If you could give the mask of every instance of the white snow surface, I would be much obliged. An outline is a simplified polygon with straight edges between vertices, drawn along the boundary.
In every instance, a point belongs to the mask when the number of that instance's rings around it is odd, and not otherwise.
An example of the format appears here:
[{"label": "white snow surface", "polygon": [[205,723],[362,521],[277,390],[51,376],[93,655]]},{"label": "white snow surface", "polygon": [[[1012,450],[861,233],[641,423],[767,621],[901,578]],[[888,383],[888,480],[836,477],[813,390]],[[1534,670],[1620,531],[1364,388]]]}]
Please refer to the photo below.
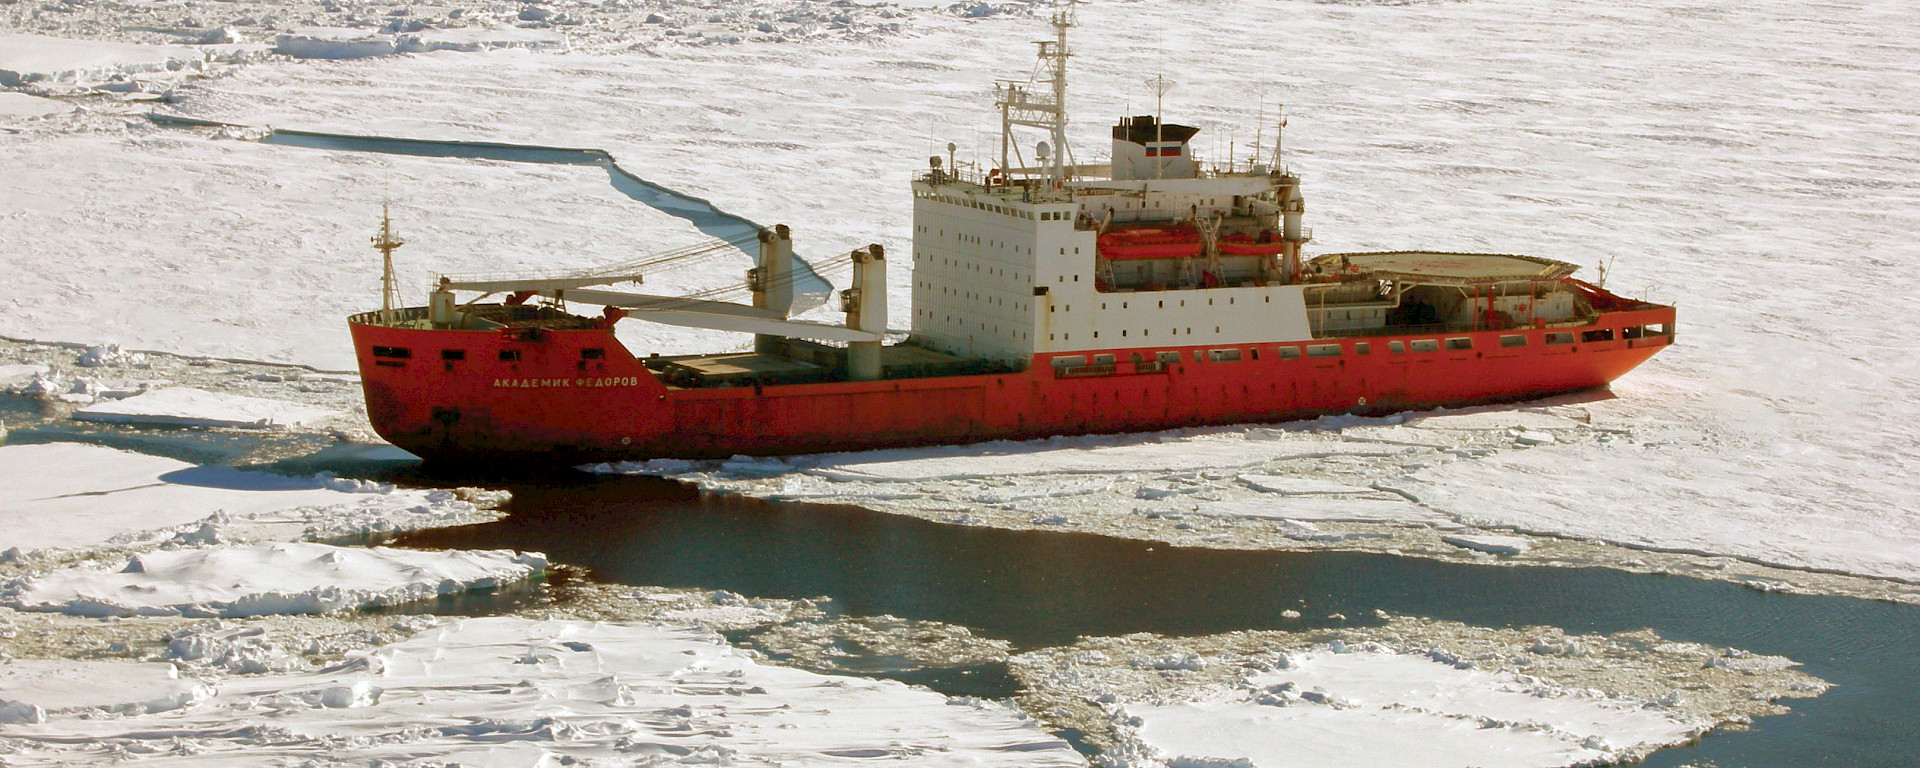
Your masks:
[{"label": "white snow surface", "polygon": [[556,30],[506,28],[424,30],[412,32],[395,33],[356,28],[301,28],[280,34],[275,39],[273,52],[297,58],[324,59],[349,59],[447,50],[466,52],[505,49],[520,49],[551,52],[566,51],[566,37]]},{"label": "white snow surface", "polygon": [[403,604],[439,596],[521,582],[546,571],[544,556],[503,551],[451,551],[427,552],[386,548],[353,548],[302,542],[266,542],[249,546],[164,550],[134,555],[120,568],[74,567],[22,579],[0,593],[0,604],[20,610],[56,612],[85,616],[162,616],[235,617],[287,614],[315,614]]},{"label": "white snow surface", "polygon": [[70,111],[72,107],[55,100],[17,92],[0,92],[0,120],[8,121],[36,117]]},{"label": "white snow surface", "polygon": [[[151,764],[224,767],[321,761],[330,764],[457,764],[478,768],[576,764],[845,766],[879,760],[919,766],[1083,766],[1086,762],[1066,744],[1002,705],[953,699],[896,682],[824,675],[758,664],[708,631],[632,625],[493,618],[444,625],[317,672],[227,678],[216,696],[172,711],[96,720],[50,713],[44,723],[9,725],[10,760],[24,764],[89,765],[120,755],[145,754]],[[43,678],[97,688],[115,685],[109,677],[76,674]],[[80,672],[108,671],[100,663],[70,662]],[[40,692],[30,689],[15,693],[28,700]]]},{"label": "white snow surface", "polygon": [[[0,712],[14,706],[33,714],[10,722],[41,722],[50,714],[56,716],[82,713],[141,713],[174,709],[204,700],[213,694],[213,689],[201,680],[182,676],[175,664],[163,662],[77,662],[69,660],[11,659],[0,661]],[[0,723],[9,721],[0,715]]]},{"label": "white snow surface", "polygon": [[1292,655],[1286,668],[1254,676],[1238,687],[1205,693],[1190,701],[1128,704],[1124,711],[1140,720],[1128,749],[1145,757],[1130,763],[1137,768],[1245,765],[1278,768],[1336,765],[1365,768],[1419,765],[1440,768],[1544,768],[1611,763],[1637,747],[1682,744],[1694,738],[1711,724],[1669,714],[1642,702],[1611,700],[1590,692],[1551,686],[1517,675],[1456,668],[1421,655],[1374,651],[1344,653],[1318,651]]},{"label": "white snow surface", "polygon": [[206,60],[206,52],[187,46],[157,45],[91,40],[66,39],[49,36],[0,32],[0,88],[40,82],[76,83],[103,80],[119,75],[196,68]]},{"label": "white snow surface", "polygon": [[27,382],[50,372],[49,367],[43,364],[0,364],[0,387],[9,387]]},{"label": "white snow surface", "polygon": [[295,478],[224,467],[201,467],[181,461],[86,444],[0,445],[0,515],[0,549],[38,550],[52,548],[86,550],[116,542],[127,543],[174,537],[177,528],[185,539],[202,543],[222,536],[290,529],[289,535],[339,536],[419,526],[421,521],[467,522],[479,519],[473,506],[441,491],[423,492],[324,477]]},{"label": "white snow surface", "polygon": [[[1278,23],[1267,4],[1095,3],[1080,9],[1071,101],[1076,160],[1099,161],[1108,118],[1138,111],[1150,99],[1138,73],[1152,68],[1180,82],[1165,113],[1202,129],[1198,148],[1207,159],[1249,144],[1264,100],[1288,103],[1287,162],[1305,176],[1318,252],[1406,248],[1516,252],[1610,267],[1608,287],[1680,306],[1678,343],[1618,383],[1582,427],[1520,421],[1493,447],[1482,429],[1408,429],[1445,459],[1365,477],[1409,496],[1408,508],[1478,526],[1731,555],[1780,564],[1920,581],[1920,518],[1909,513],[1920,468],[1920,345],[1900,298],[1920,293],[1920,115],[1920,18],[1897,3],[1766,0],[1726,7],[1653,0],[1574,8],[1547,1],[1292,4]],[[30,254],[63,253],[59,268],[12,269],[13,289],[0,299],[0,334],[348,366],[343,314],[371,307],[378,276],[364,242],[381,200],[392,200],[409,243],[402,278],[417,291],[429,273],[597,265],[691,241],[689,227],[613,193],[596,169],[335,153],[266,146],[79,114],[0,136],[1,251],[19,268]],[[966,160],[992,154],[990,81],[1027,71],[1040,25],[1029,16],[913,13],[902,30],[861,40],[766,41],[567,56],[519,51],[253,64],[186,92],[169,108],[220,121],[370,134],[607,148],[639,174],[763,223],[793,224],[802,254],[833,254],[875,241],[903,253],[911,233],[906,177],[949,140]],[[995,493],[955,480],[923,480],[923,488],[854,491],[945,497],[955,513],[1034,492]],[[745,345],[745,338],[655,328],[627,334],[641,353]],[[1191,470],[1143,463],[1137,486],[1182,490]],[[681,284],[735,283],[744,258]],[[896,268],[890,285],[904,297],[913,277]],[[807,474],[792,483],[803,496],[825,479]],[[893,326],[905,327],[912,307],[895,300]]]},{"label": "white snow surface", "polygon": [[72,418],[96,422],[181,426],[233,427],[271,429],[313,425],[342,416],[340,412],[286,401],[213,392],[187,387],[169,387],[149,391],[127,398],[99,403],[75,410]]}]

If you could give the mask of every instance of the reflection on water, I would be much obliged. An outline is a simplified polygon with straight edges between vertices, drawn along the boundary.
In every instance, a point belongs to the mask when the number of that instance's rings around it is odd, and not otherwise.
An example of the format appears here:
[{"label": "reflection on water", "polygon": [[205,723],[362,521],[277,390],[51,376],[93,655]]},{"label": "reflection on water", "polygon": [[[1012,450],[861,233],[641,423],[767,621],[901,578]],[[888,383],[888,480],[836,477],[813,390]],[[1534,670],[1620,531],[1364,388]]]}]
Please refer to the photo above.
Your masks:
[{"label": "reflection on water", "polygon": [[[1760,720],[1751,732],[1714,736],[1696,746],[1659,753],[1645,764],[1670,767],[1708,759],[1718,766],[1906,765],[1920,750],[1920,656],[1920,608],[1852,599],[1762,593],[1731,584],[1594,569],[1477,566],[1371,554],[1246,552],[1184,548],[1076,533],[1002,530],[948,525],[854,509],[712,496],[657,478],[564,479],[514,486],[513,515],[497,523],[416,534],[401,541],[412,547],[535,549],[611,582],[734,591],[760,597],[829,597],[846,613],[951,622],[1024,649],[1070,643],[1079,636],[1150,632],[1173,635],[1370,623],[1376,610],[1490,626],[1554,625],[1572,632],[1613,632],[1650,627],[1668,638],[1730,646],[1797,659],[1807,671],[1839,686],[1819,699],[1793,701],[1794,714]],[[955,677],[950,682],[961,688],[980,683]]]}]

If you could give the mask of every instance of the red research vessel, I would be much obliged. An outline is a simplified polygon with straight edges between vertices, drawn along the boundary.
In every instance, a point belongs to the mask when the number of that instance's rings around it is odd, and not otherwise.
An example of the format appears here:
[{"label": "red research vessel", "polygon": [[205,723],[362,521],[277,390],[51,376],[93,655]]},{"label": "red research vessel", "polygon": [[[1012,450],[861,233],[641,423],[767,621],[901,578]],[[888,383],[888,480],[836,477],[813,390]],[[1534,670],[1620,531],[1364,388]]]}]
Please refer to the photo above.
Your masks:
[{"label": "red research vessel", "polygon": [[[632,266],[508,279],[440,279],[426,307],[393,308],[390,233],[375,241],[389,255],[386,308],[350,318],[371,423],[384,439],[428,459],[562,462],[801,453],[1300,419],[1334,413],[1372,413],[1517,400],[1604,386],[1673,341],[1674,308],[1621,297],[1572,277],[1573,265],[1527,256],[1422,252],[1349,253],[1304,258],[1300,179],[1279,163],[1279,139],[1266,159],[1210,167],[1191,155],[1192,128],[1141,115],[1118,121],[1108,164],[1076,165],[1064,148],[1068,16],[1055,17],[1055,39],[1039,43],[1044,80],[999,86],[1004,154],[998,167],[982,174],[935,158],[914,182],[912,326],[902,341],[887,340],[886,253],[876,245],[852,253],[852,286],[840,292],[844,325],[792,319],[794,269],[786,227],[759,232],[758,266],[747,273],[752,305],[611,291],[603,286],[639,280]],[[637,358],[612,333],[622,318],[753,333],[753,352]],[[1047,131],[1028,164],[1013,147],[1016,127]],[[501,303],[457,302],[458,291],[509,294]],[[569,303],[605,306],[598,316],[567,312]]]}]

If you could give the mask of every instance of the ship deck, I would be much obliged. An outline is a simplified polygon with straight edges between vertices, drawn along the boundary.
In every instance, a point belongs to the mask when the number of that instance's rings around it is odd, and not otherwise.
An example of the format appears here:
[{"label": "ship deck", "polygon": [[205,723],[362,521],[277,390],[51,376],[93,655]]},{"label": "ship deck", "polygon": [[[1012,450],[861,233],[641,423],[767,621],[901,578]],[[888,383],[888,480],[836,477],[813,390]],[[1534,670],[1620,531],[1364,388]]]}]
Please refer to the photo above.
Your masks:
[{"label": "ship deck", "polygon": [[1311,259],[1308,265],[1319,270],[1330,270],[1338,266],[1349,267],[1372,277],[1393,278],[1428,284],[1480,284],[1496,282],[1530,280],[1557,280],[1571,275],[1579,267],[1568,263],[1537,257],[1507,254],[1438,252],[1430,251],[1394,251],[1326,254]]},{"label": "ship deck", "polygon": [[[671,388],[689,389],[708,387],[773,385],[845,380],[846,348],[797,339],[787,339],[774,351],[648,357],[642,361]],[[909,342],[881,347],[882,380],[1003,372],[1011,368],[928,349]]]}]

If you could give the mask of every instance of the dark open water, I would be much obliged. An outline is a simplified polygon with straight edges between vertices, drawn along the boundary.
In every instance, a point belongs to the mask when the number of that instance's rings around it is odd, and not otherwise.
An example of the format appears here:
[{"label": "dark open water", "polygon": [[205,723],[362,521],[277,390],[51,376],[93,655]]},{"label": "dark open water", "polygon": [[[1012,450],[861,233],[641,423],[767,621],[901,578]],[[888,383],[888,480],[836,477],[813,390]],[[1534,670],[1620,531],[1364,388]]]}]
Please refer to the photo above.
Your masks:
[{"label": "dark open water", "polygon": [[[1368,554],[1247,552],[1181,548],[1078,533],[1000,530],[940,524],[845,507],[779,503],[705,495],[679,484],[650,478],[580,478],[513,487],[512,516],[497,523],[416,534],[397,543],[430,548],[511,548],[546,552],[554,561],[590,568],[595,579],[617,583],[728,590],[755,597],[830,597],[849,615],[885,614],[964,625],[980,636],[1007,639],[1020,650],[1070,643],[1079,636],[1152,632],[1177,635],[1326,625],[1332,612],[1368,623],[1375,609],[1486,626],[1554,625],[1579,633],[1652,628],[1665,637],[1788,656],[1838,687],[1818,699],[1793,700],[1793,714],[1760,720],[1753,731],[1711,735],[1696,746],[1662,751],[1645,766],[1913,766],[1920,761],[1920,608],[1846,598],[1785,595],[1681,577],[1638,575],[1609,570],[1474,566]],[[1006,693],[1004,670],[931,671],[910,679],[950,693]],[[1286,609],[1300,610],[1304,619],[1284,619]]]}]

